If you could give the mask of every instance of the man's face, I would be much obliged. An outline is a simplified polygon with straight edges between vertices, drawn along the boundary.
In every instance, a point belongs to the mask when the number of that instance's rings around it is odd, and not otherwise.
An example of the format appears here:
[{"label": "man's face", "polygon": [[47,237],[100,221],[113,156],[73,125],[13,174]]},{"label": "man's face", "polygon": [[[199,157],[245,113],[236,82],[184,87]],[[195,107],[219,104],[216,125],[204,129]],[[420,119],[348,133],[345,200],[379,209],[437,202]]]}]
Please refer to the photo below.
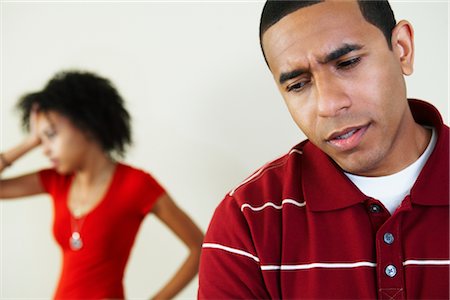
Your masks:
[{"label": "man's face", "polygon": [[263,36],[263,46],[269,66],[283,97],[294,120],[310,141],[326,153],[343,169],[352,173],[369,176],[378,176],[392,173],[398,164],[399,158],[407,144],[403,142],[402,133],[410,121],[403,74],[410,74],[412,66],[402,63],[402,47],[394,45],[394,51],[390,50],[382,32],[364,19],[356,2],[350,1],[326,1],[296,11],[286,16],[266,31]]}]

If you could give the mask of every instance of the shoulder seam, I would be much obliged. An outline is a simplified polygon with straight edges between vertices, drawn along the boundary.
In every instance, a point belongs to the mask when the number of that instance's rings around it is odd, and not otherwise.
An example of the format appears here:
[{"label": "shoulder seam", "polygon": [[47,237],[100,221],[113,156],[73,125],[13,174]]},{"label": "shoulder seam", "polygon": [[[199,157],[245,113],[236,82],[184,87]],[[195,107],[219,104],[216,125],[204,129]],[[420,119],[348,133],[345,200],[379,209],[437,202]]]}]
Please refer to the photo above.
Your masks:
[{"label": "shoulder seam", "polygon": [[246,251],[230,247],[215,243],[203,243],[202,248],[207,248],[218,249],[223,250],[227,252],[236,254],[250,258],[254,260],[255,262],[260,263],[260,259],[256,256]]},{"label": "shoulder seam", "polygon": [[[290,155],[295,153],[296,154],[302,154],[304,153],[300,150],[293,148],[290,152],[266,164],[259,169],[252,175],[238,185],[232,190],[229,192],[229,196],[233,196],[236,191],[236,190],[245,185],[258,179],[267,171],[283,165],[286,163]],[[276,162],[276,161],[282,159],[282,161],[277,163]]]},{"label": "shoulder seam", "polygon": [[271,207],[277,210],[282,210],[283,206],[287,204],[290,204],[299,207],[303,207],[307,204],[306,203],[305,201],[301,202],[299,202],[293,199],[285,199],[283,200],[282,200],[280,205],[278,205],[272,202],[265,202],[263,205],[255,207],[247,203],[242,204],[240,209],[241,209],[242,213],[246,207],[247,208],[255,212],[257,212],[265,209],[266,208]]}]

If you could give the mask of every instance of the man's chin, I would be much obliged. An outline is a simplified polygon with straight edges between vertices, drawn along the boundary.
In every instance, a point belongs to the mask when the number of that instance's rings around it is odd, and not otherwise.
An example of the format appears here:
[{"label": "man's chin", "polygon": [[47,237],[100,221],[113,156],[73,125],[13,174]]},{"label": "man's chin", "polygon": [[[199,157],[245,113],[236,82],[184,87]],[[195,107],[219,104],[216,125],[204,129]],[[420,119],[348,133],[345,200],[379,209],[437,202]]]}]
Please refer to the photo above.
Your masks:
[{"label": "man's chin", "polygon": [[364,163],[358,162],[349,163],[341,165],[339,165],[344,172],[359,176],[372,177],[383,176],[383,174],[381,174],[379,169],[370,164],[365,161]]},{"label": "man's chin", "polygon": [[[332,158],[339,166],[344,172],[350,173],[355,175],[366,176],[373,176],[372,173],[377,171],[370,162],[368,157],[362,157],[362,155],[355,153],[349,155],[346,159],[338,159]],[[358,155],[358,157],[355,156]]]}]

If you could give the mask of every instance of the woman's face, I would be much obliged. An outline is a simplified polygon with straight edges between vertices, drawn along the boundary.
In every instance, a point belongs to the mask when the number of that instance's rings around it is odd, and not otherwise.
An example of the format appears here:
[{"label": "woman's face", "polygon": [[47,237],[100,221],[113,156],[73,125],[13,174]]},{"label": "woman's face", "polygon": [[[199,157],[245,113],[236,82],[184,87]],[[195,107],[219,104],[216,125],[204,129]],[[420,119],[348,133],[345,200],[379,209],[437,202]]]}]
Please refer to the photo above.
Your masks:
[{"label": "woman's face", "polygon": [[73,172],[79,169],[82,165],[90,148],[94,146],[98,146],[94,139],[89,138],[89,134],[79,129],[65,116],[55,111],[38,112],[36,119],[36,130],[41,140],[44,154],[49,158],[54,168],[60,173],[65,174]]}]

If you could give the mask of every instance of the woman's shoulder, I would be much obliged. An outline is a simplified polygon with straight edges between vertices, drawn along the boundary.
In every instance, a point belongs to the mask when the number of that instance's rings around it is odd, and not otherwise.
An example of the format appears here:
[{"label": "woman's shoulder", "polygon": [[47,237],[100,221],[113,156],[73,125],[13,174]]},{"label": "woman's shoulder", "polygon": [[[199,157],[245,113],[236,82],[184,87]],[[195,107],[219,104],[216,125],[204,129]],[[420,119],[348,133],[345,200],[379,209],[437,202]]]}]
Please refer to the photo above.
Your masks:
[{"label": "woman's shoulder", "polygon": [[59,173],[56,169],[52,168],[45,168],[37,172],[41,182],[47,192],[53,193],[55,191],[67,188],[70,184],[73,175],[72,173],[68,174],[63,174]]},{"label": "woman's shoulder", "polygon": [[41,179],[41,180],[56,181],[66,181],[70,180],[73,176],[73,173],[66,174],[60,173],[54,168],[45,168],[43,169],[42,169],[37,172]]},{"label": "woman's shoulder", "polygon": [[154,177],[146,170],[127,164],[121,162],[117,164],[117,176],[122,186],[130,189],[137,190],[151,190],[152,192],[157,191],[164,191],[164,189]]},{"label": "woman's shoulder", "polygon": [[141,178],[144,179],[148,179],[149,177],[153,179],[153,177],[150,173],[150,172],[139,167],[134,166],[126,163],[121,162],[117,162],[117,172],[123,176],[130,177],[137,179]]}]

